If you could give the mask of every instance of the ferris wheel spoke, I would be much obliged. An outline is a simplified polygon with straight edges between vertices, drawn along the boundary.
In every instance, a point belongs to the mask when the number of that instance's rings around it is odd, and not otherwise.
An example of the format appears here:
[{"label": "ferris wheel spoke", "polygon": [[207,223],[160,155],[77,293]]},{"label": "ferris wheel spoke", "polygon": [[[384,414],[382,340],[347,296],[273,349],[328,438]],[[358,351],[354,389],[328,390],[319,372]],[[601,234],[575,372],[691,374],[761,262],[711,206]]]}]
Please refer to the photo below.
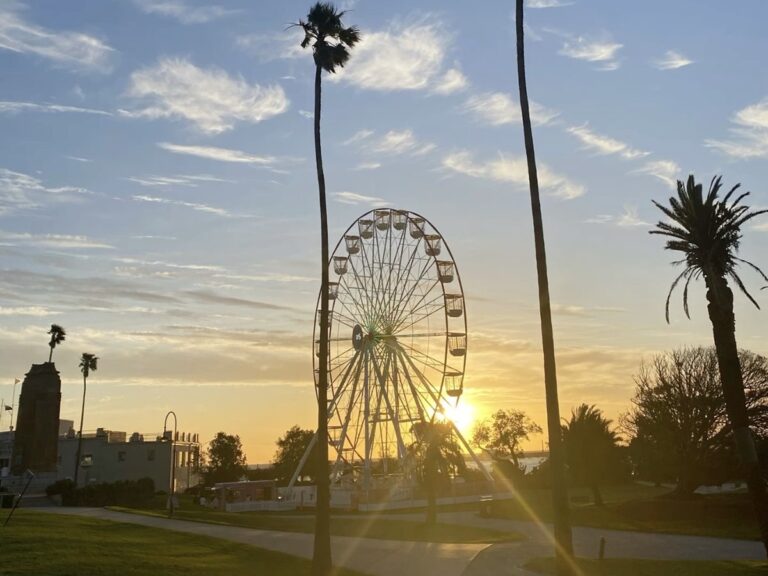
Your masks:
[{"label": "ferris wheel spoke", "polygon": [[[359,377],[362,365],[359,361],[356,373],[352,381],[352,389],[346,411],[345,416],[343,420],[341,432],[339,436],[339,440],[341,444],[337,452],[341,455],[343,454],[343,448],[344,444],[347,439],[349,423],[350,423],[352,412],[355,405],[355,393],[358,389]],[[357,353],[356,358],[361,357]]]},{"label": "ferris wheel spoke", "polygon": [[361,236],[360,246],[361,262],[364,272],[367,264],[369,275],[363,277],[366,288],[366,295],[368,299],[370,308],[369,310],[370,315],[376,311],[376,300],[377,296],[375,292],[374,279],[375,273],[368,250],[368,245]]},{"label": "ferris wheel spoke", "polygon": [[[355,258],[349,257],[347,261],[350,265],[352,269],[352,273],[358,290],[358,297],[360,293],[364,293],[366,300],[370,301],[371,297],[368,291],[365,275],[359,273],[355,264]],[[357,299],[354,299],[355,304],[359,309],[359,313],[361,318],[365,319],[369,311],[365,309],[365,305],[358,304]],[[365,272],[365,264],[361,256],[359,260],[362,267],[361,272]],[[353,299],[351,287],[347,286],[348,293]],[[360,242],[361,247],[360,248],[361,252],[364,251],[362,238]]]},{"label": "ferris wheel spoke", "polygon": [[[404,228],[401,232],[394,255],[392,255],[392,249],[391,245],[392,241],[392,234],[390,234],[390,260],[391,264],[397,263],[401,263],[402,253],[402,249],[405,244],[405,239],[407,235],[406,231]],[[387,283],[386,292],[388,296],[388,307],[391,303],[392,279],[393,275],[394,265],[390,265]],[[390,228],[394,231],[394,226]]]},{"label": "ferris wheel spoke", "polygon": [[442,394],[442,381],[439,389],[436,391],[434,386],[422,373],[415,364],[411,358],[400,349],[401,356],[403,356],[410,365],[429,394],[435,406],[435,411],[442,407],[442,403],[439,400]]},{"label": "ferris wheel spoke", "polygon": [[441,372],[445,370],[447,366],[446,362],[439,360],[420,350],[401,341],[398,341],[396,345],[406,351],[416,356],[419,356],[422,363],[435,370]]},{"label": "ferris wheel spoke", "polygon": [[[353,329],[357,323],[355,320],[334,309],[331,312],[330,316],[331,322],[336,316],[342,325],[343,324]],[[342,301],[342,306],[346,308],[345,304]]]},{"label": "ferris wheel spoke", "polygon": [[392,408],[387,391],[387,384],[388,380],[386,376],[391,359],[391,357],[388,352],[387,364],[385,366],[384,377],[374,358],[374,369],[377,375],[380,384],[381,394],[385,402],[387,413],[394,429],[398,445],[398,453],[405,453],[405,446],[401,434],[399,422],[398,418]]},{"label": "ferris wheel spoke", "polygon": [[[339,284],[344,286],[345,292],[352,301],[357,310],[357,315],[362,318],[366,317],[364,306],[358,301],[358,297],[355,297],[352,287],[348,285],[346,278],[342,276],[342,280]],[[350,257],[347,261],[351,265],[356,284],[357,284],[358,292],[360,291],[358,277],[355,269],[354,262]],[[353,316],[356,314],[344,303],[343,293],[341,299],[338,294],[336,300],[340,300],[344,305],[345,309]]]},{"label": "ferris wheel spoke", "polygon": [[[423,295],[416,307],[409,311],[408,316],[404,315],[402,322],[404,322],[409,319],[413,320],[407,325],[396,325],[395,331],[399,331],[404,330],[426,319],[437,312],[445,309],[444,302],[444,295],[442,292],[438,292],[430,301],[423,303],[424,297]],[[433,310],[415,319],[411,317],[417,313],[422,311],[430,306],[434,306],[437,301],[443,301],[443,305],[435,306]]]},{"label": "ferris wheel spoke", "polygon": [[399,323],[402,319],[402,317],[406,310],[408,301],[409,302],[415,291],[420,285],[421,282],[427,272],[431,267],[433,263],[432,258],[427,258],[417,278],[410,289],[406,293],[404,292],[400,300],[402,304],[398,306],[397,313],[395,320],[395,323]]},{"label": "ferris wheel spoke", "polygon": [[[425,419],[424,399],[419,392],[417,387],[411,377],[409,370],[406,368],[401,371],[408,384],[411,394],[411,396],[415,403],[418,414],[419,421],[424,421]],[[395,352],[397,356],[401,358],[401,366],[402,364],[405,368],[408,364],[402,360],[402,350],[396,349]],[[408,398],[405,394],[404,398]]]},{"label": "ferris wheel spoke", "polygon": [[[397,277],[397,281],[390,297],[390,308],[393,302],[396,306],[399,300],[399,294],[407,283],[408,272],[412,267],[418,253],[420,242],[417,241],[412,244],[408,243],[411,250],[406,262],[406,266],[402,266],[402,254],[400,262],[401,264]],[[388,318],[390,322],[395,322],[394,311],[393,310]],[[403,235],[407,234],[406,230]]]}]

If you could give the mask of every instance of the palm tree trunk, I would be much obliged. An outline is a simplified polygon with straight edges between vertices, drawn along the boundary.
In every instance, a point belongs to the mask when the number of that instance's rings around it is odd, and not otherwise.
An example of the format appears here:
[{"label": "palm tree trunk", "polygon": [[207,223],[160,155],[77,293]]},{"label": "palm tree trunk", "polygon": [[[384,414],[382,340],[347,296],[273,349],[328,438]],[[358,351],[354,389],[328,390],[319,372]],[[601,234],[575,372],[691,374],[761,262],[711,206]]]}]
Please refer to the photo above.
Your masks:
[{"label": "palm tree trunk", "polygon": [[315,87],[314,130],[315,150],[321,222],[321,278],[320,349],[318,387],[318,429],[316,496],[316,514],[312,571],[312,576],[329,576],[332,572],[332,563],[330,537],[330,488],[329,483],[327,413],[328,403],[327,361],[328,357],[328,314],[329,286],[328,263],[329,257],[326,194],[322,158],[320,130],[321,108],[321,66],[316,63]]},{"label": "palm tree trunk", "polygon": [[573,552],[566,480],[561,438],[561,427],[558,398],[555,355],[544,236],[536,165],[525,72],[524,51],[523,0],[516,0],[517,63],[518,79],[529,180],[535,242],[543,352],[550,460],[552,472],[552,488],[554,531],[558,574],[566,574],[570,571],[568,562]]},{"label": "palm tree trunk", "polygon": [[425,456],[425,480],[427,496],[427,502],[426,523],[430,525],[436,524],[437,520],[437,469],[437,455],[434,447],[430,444],[427,449]]},{"label": "palm tree trunk", "polygon": [[84,416],[85,401],[86,395],[87,377],[84,376],[84,386],[81,413],[81,418],[79,430],[77,450],[76,451],[76,456],[74,476],[74,485],[76,489],[78,485],[78,479],[81,455],[82,439]]},{"label": "palm tree trunk", "polygon": [[742,374],[735,335],[735,319],[733,311],[733,294],[724,278],[711,275],[706,275],[708,310],[712,326],[726,408],[733,432],[736,450],[752,499],[764,546],[768,556],[768,496],[764,479],[761,472],[752,432],[749,425]]},{"label": "palm tree trunk", "polygon": [[50,346],[49,360],[48,363],[51,363],[52,361],[53,346]]}]

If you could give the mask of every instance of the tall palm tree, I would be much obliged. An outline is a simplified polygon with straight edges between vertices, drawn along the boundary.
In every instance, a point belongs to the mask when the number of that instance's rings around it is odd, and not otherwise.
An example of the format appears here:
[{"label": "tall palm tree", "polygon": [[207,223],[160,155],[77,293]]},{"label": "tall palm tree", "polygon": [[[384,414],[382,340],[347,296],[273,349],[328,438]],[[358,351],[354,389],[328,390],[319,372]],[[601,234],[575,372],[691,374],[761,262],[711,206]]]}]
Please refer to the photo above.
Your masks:
[{"label": "tall palm tree", "polygon": [[582,403],[578,408],[572,411],[570,420],[562,426],[563,440],[567,463],[574,480],[589,487],[592,492],[595,505],[602,506],[603,501],[599,486],[600,482],[611,472],[610,467],[619,463],[615,457],[617,445],[619,439],[615,431],[611,429],[611,421],[604,417],[602,411],[595,407]]},{"label": "tall palm tree", "polygon": [[52,356],[54,348],[59,344],[65,341],[66,337],[66,333],[65,329],[61,326],[56,324],[52,324],[50,329],[48,333],[51,337],[49,343],[50,351],[48,363],[52,363]]},{"label": "tall palm tree", "polygon": [[339,68],[343,67],[350,57],[350,49],[361,39],[357,27],[344,27],[342,23],[343,11],[339,11],[330,3],[319,2],[310,8],[306,21],[300,20],[298,24],[304,31],[304,37],[301,43],[302,48],[312,47],[315,70],[314,95],[315,99],[314,114],[314,139],[320,210],[321,230],[321,298],[318,394],[318,436],[320,440],[317,455],[319,461],[317,482],[316,519],[312,574],[316,576],[324,576],[332,572],[330,541],[330,497],[327,431],[328,388],[327,375],[328,347],[328,317],[329,283],[328,273],[329,253],[325,180],[323,168],[320,130],[321,112],[321,86],[322,72],[334,73]]},{"label": "tall palm tree", "polygon": [[526,80],[524,48],[523,0],[516,0],[517,71],[527,161],[534,234],[539,294],[539,301],[542,337],[550,461],[552,472],[553,517],[558,569],[558,574],[567,572],[573,549],[564,461],[561,443],[560,418],[557,385],[556,364],[544,236],[535,156]]},{"label": "tall palm tree", "polygon": [[78,443],[76,455],[74,478],[74,484],[77,488],[81,454],[83,428],[85,404],[87,381],[90,371],[96,371],[98,358],[94,355],[89,353],[83,353],[81,359],[79,366],[82,373],[84,381],[82,406],[81,411],[81,418],[78,437]]},{"label": "tall palm tree", "polygon": [[733,308],[733,294],[728,282],[729,278],[758,309],[758,304],[746,288],[736,270],[740,262],[754,269],[764,280],[768,279],[759,267],[736,256],[742,235],[741,228],[746,222],[768,210],[751,211],[749,207],[741,203],[750,193],[740,193],[735,199],[731,200],[740,185],[734,186],[722,199],[718,196],[722,185],[720,176],[712,179],[708,193],[704,197],[702,184],[695,184],[694,176],[690,175],[685,183],[677,181],[677,197],[670,197],[668,207],[653,201],[670,221],[658,223],[650,233],[669,237],[664,248],[684,254],[683,259],[674,263],[685,267],[672,284],[666,300],[666,318],[669,323],[669,301],[676,286],[684,279],[683,308],[688,317],[688,288],[691,281],[703,277],[707,291],[708,311],[712,326],[722,388],[738,454],[754,505],[764,545],[768,555],[768,497],[764,480],[761,473],[746,407],[743,379],[735,335],[735,320]]}]

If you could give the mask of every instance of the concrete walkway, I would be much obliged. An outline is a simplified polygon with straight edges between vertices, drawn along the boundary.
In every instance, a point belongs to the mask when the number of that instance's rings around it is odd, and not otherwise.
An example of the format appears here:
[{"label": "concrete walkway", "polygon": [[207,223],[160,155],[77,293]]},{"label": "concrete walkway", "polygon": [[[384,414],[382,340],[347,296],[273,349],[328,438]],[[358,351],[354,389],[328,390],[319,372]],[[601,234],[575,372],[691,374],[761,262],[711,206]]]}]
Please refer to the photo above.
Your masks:
[{"label": "concrete walkway", "polygon": [[[335,565],[356,570],[374,576],[462,576],[472,560],[489,544],[448,544],[396,541],[334,536],[332,540],[332,552]],[[35,509],[41,512],[80,516],[140,525],[229,540],[305,558],[312,558],[313,534],[280,532],[210,524],[125,513],[98,508],[78,508],[53,507]]]},{"label": "concrete walkway", "polygon": [[[474,511],[439,513],[440,523],[468,525],[506,531],[517,531],[528,539],[518,542],[492,544],[443,544],[342,537],[332,537],[334,564],[377,576],[514,576],[531,575],[521,567],[533,557],[552,556],[551,525],[538,526],[534,522],[479,517]],[[574,550],[579,557],[594,558],[598,556],[601,537],[606,539],[605,556],[610,557],[674,560],[765,560],[765,552],[761,542],[730,539],[573,527]],[[95,508],[47,508],[40,511],[90,517],[160,528],[230,540],[311,559],[313,540],[312,534],[279,532],[209,524],[138,515]],[[396,514],[396,518],[420,521],[425,518],[423,514]]]}]

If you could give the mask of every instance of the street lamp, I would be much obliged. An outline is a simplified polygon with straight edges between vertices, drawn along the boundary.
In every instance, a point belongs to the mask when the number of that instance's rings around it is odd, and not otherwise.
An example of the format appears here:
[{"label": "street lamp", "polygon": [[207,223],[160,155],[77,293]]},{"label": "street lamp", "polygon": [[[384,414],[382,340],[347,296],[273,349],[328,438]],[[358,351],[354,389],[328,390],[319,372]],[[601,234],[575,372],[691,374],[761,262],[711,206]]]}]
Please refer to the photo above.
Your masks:
[{"label": "street lamp", "polygon": [[165,440],[169,415],[173,415],[174,425],[173,434],[171,438],[171,470],[169,496],[169,518],[173,518],[174,506],[175,484],[175,470],[176,466],[175,457],[175,440],[177,433],[177,418],[174,411],[169,411],[165,416],[163,432],[163,437]]}]

